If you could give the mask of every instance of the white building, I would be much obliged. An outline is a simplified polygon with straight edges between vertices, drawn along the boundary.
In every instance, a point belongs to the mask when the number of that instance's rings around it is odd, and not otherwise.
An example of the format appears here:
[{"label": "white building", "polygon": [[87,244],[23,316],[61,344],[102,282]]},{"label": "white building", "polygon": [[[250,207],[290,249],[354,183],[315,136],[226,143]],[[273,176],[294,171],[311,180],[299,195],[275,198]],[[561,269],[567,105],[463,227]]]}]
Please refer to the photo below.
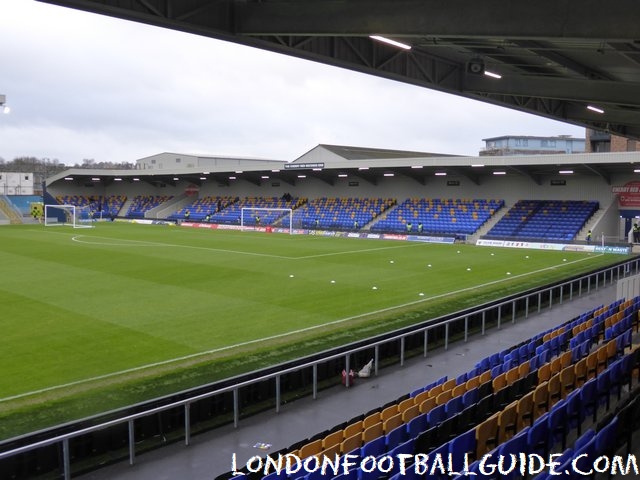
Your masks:
[{"label": "white building", "polygon": [[0,194],[5,195],[34,195],[34,173],[12,172],[0,172]]}]

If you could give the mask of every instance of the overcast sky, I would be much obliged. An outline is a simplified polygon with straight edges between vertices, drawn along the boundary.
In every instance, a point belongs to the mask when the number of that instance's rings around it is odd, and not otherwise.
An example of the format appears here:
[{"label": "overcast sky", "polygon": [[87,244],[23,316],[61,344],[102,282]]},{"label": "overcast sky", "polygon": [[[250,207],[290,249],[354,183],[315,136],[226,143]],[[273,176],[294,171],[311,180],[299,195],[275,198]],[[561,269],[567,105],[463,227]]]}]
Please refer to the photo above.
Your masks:
[{"label": "overcast sky", "polygon": [[0,0],[0,94],[5,94],[12,113],[0,116],[0,157],[8,161],[20,156],[56,159],[70,166],[89,158],[98,161],[128,162],[164,151],[184,153],[266,158],[291,161],[320,143],[477,156],[485,138],[504,135],[571,135],[584,138],[584,128],[578,127],[376,77],[220,41],[27,0]]}]

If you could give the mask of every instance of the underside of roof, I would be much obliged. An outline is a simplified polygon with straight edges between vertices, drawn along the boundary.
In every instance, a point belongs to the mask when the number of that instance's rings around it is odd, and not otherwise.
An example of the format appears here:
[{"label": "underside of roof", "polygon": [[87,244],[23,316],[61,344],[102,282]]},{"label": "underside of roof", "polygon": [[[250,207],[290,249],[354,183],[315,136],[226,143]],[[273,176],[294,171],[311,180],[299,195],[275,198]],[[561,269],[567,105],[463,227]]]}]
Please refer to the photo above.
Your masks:
[{"label": "underside of roof", "polygon": [[[40,0],[46,2],[230,41],[401,81],[631,138],[640,139],[640,2],[635,0],[540,0],[533,2],[497,0],[112,0]],[[379,42],[369,37],[375,34],[401,42],[411,47],[407,50]],[[487,71],[499,74],[500,79],[484,75]]]}]

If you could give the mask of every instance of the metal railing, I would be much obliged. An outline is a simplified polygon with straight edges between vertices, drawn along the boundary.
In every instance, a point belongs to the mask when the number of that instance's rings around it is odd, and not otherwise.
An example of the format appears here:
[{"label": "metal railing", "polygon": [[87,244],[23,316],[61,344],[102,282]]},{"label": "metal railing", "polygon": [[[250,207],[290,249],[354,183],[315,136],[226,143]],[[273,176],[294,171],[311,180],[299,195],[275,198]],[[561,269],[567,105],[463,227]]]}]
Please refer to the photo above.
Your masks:
[{"label": "metal railing", "polygon": [[[452,337],[451,328],[458,326],[459,337],[466,343],[471,332],[470,319],[479,320],[479,327],[473,328],[483,335],[487,333],[488,316],[492,319],[490,324],[499,330],[506,320],[515,323],[518,316],[527,318],[533,309],[539,312],[546,306],[551,309],[555,302],[559,304],[613,283],[619,279],[638,273],[640,259],[635,258],[626,262],[546,287],[534,290],[483,306],[437,319],[401,333],[388,335],[379,340],[374,340],[339,353],[329,354],[320,358],[272,373],[170,403],[91,426],[75,430],[0,453],[0,461],[53,445],[61,446],[61,456],[59,468],[65,480],[71,479],[70,440],[116,426],[128,425],[128,461],[133,466],[136,456],[135,421],[156,414],[178,408],[183,409],[184,421],[184,444],[190,445],[192,430],[190,407],[196,402],[229,393],[233,394],[233,424],[237,428],[240,416],[239,390],[245,387],[271,380],[275,381],[275,411],[279,413],[282,403],[281,380],[284,375],[312,368],[312,393],[314,400],[318,394],[318,367],[325,363],[344,358],[344,369],[349,372],[352,355],[367,350],[374,349],[374,375],[378,374],[380,347],[393,342],[399,342],[399,364],[404,365],[407,337],[423,334],[422,354],[426,357],[430,347],[441,346],[447,350]],[[444,329],[444,337],[430,343],[430,333],[436,329]],[[503,318],[504,311],[511,314],[510,318]],[[344,381],[349,385],[349,374]]]}]

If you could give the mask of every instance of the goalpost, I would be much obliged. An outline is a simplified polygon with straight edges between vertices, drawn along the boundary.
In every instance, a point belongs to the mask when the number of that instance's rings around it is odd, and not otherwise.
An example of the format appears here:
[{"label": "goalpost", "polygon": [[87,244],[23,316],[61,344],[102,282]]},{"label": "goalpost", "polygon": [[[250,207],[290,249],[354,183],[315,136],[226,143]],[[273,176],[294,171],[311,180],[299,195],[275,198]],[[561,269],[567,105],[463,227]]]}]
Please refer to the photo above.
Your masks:
[{"label": "goalpost", "polygon": [[242,207],[241,212],[240,223],[242,230],[259,227],[270,227],[286,229],[290,235],[293,233],[293,210],[290,208],[264,208]]},{"label": "goalpost", "polygon": [[44,226],[70,226],[74,228],[94,228],[90,209],[88,206],[82,207],[71,205],[44,205]]}]

